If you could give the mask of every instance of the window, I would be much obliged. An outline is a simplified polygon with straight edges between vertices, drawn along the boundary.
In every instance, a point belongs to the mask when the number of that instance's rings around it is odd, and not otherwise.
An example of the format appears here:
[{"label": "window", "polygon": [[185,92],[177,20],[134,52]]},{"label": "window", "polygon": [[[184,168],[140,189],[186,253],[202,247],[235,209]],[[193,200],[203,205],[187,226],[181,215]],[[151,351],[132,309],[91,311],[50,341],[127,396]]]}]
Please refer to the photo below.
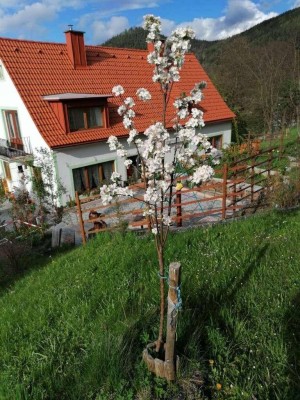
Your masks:
[{"label": "window", "polygon": [[4,113],[6,124],[7,129],[8,133],[10,139],[19,139],[21,138],[19,124],[17,111],[13,110],[5,110]]},{"label": "window", "polygon": [[4,80],[4,76],[3,69],[2,65],[0,65],[0,80]]},{"label": "window", "polygon": [[98,107],[95,106],[91,107],[68,107],[68,115],[70,131],[72,132],[84,129],[94,128],[103,126],[103,108],[98,106]]},{"label": "window", "polygon": [[223,135],[218,135],[216,136],[215,136],[208,138],[214,148],[219,149],[223,148],[222,147],[223,141]]},{"label": "window", "polygon": [[10,146],[19,150],[23,150],[24,149],[23,142],[21,136],[17,111],[13,110],[5,110],[4,112],[3,110],[6,126],[7,131],[9,138],[9,144]]},{"label": "window", "polygon": [[79,168],[73,169],[73,178],[75,191],[76,191],[80,194],[84,192],[89,191],[92,189],[100,187],[101,184],[109,181],[112,173],[114,169],[114,165],[113,161],[108,162],[92,165]]}]

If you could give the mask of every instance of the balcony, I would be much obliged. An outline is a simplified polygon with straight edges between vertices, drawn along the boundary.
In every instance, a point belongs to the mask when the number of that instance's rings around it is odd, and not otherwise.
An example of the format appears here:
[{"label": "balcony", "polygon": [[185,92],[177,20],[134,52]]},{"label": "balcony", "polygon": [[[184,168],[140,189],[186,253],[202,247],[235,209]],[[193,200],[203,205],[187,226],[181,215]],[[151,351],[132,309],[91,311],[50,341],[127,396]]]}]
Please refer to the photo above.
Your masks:
[{"label": "balcony", "polygon": [[32,150],[31,146],[30,139],[29,137],[25,137],[21,138],[17,138],[8,140],[0,138],[0,159],[7,161],[11,161],[13,160],[17,161],[21,161],[26,157],[29,155],[32,155]]}]

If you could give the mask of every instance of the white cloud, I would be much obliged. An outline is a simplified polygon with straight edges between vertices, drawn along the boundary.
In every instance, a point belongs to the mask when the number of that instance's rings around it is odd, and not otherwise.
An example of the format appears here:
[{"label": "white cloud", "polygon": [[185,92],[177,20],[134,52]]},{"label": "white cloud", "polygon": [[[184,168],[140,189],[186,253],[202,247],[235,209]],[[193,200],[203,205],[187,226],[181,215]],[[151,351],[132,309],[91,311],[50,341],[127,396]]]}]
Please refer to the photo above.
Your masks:
[{"label": "white cloud", "polygon": [[[0,33],[2,36],[15,37],[38,38],[43,34],[45,38],[48,32],[56,25],[65,26],[69,23],[73,22],[75,29],[87,28],[87,34],[92,26],[94,39],[97,43],[108,38],[109,36],[120,32],[121,30],[129,27],[128,21],[126,17],[120,16],[120,13],[132,10],[143,9],[156,8],[161,4],[171,1],[169,0],[66,0],[0,0]],[[76,10],[82,10],[79,17],[76,16]],[[49,22],[53,22],[50,26]],[[87,35],[91,38],[91,34]]]},{"label": "white cloud", "polygon": [[[13,37],[40,38],[42,33],[44,38],[48,38],[47,34],[52,30],[58,32],[57,26],[62,27],[61,31],[70,23],[74,24],[74,29],[81,29],[87,31],[86,38],[88,42],[99,43],[129,27],[126,11],[141,9],[146,13],[151,12],[151,8],[155,8],[168,3],[172,6],[173,0],[0,0],[0,34],[4,36]],[[199,39],[213,40],[231,36],[278,14],[271,12],[263,12],[259,2],[252,0],[228,0],[228,5],[222,16],[218,18],[198,18],[179,24],[184,26],[189,25],[193,27]],[[163,33],[168,34],[175,29],[177,23],[169,19],[162,19]],[[288,0],[295,3],[295,7],[300,5],[300,0]],[[80,10],[80,16],[76,13],[76,10]]]},{"label": "white cloud", "polygon": [[224,15],[218,18],[196,18],[191,21],[181,23],[180,26],[191,26],[195,31],[197,39],[212,40],[222,39],[239,33],[250,28],[255,25],[265,20],[276,16],[278,14],[273,12],[265,13],[260,10],[257,4],[250,0],[229,0]]},{"label": "white cloud", "polygon": [[295,8],[300,7],[300,0],[296,0],[293,7]]},{"label": "white cloud", "polygon": [[127,18],[120,16],[121,17],[114,16],[110,20],[106,21],[95,21],[91,24],[93,39],[93,43],[100,44],[115,35],[116,35],[129,28],[129,22]]},{"label": "white cloud", "polygon": [[21,36],[26,32],[35,31],[35,33],[40,33],[44,31],[44,29],[40,21],[50,21],[54,19],[56,14],[55,8],[46,5],[41,3],[33,3],[32,5],[27,5],[22,9],[14,13],[10,14],[2,14],[0,21],[0,32],[3,33],[10,31]]},{"label": "white cloud", "polygon": [[174,21],[167,19],[161,18],[162,28],[162,32],[166,35],[170,35],[170,34],[176,27],[176,23]]}]

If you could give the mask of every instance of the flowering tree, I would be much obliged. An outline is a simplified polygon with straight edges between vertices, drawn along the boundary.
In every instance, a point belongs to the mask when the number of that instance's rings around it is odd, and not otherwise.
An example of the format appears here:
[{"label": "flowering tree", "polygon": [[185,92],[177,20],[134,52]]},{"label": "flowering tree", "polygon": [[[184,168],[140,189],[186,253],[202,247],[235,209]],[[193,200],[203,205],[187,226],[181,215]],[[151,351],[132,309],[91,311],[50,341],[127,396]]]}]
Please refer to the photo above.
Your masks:
[{"label": "flowering tree", "polygon": [[[183,66],[185,54],[190,47],[190,40],[195,36],[190,28],[180,28],[174,31],[163,43],[160,39],[160,32],[161,24],[160,19],[148,14],[144,19],[144,26],[148,31],[147,42],[152,43],[154,49],[147,57],[148,62],[154,66],[153,83],[160,85],[163,101],[162,120],[156,122],[140,134],[135,127],[134,121],[135,113],[134,109],[135,101],[132,97],[124,97],[125,91],[120,84],[111,89],[114,95],[123,99],[123,103],[118,109],[119,115],[123,117],[124,127],[129,130],[128,144],[135,146],[140,163],[141,175],[145,183],[145,191],[143,199],[145,205],[144,216],[148,218],[155,240],[159,266],[160,286],[160,321],[158,337],[156,344],[156,351],[160,350],[164,344],[163,333],[165,310],[164,278],[165,274],[164,251],[172,219],[171,215],[172,197],[179,181],[183,181],[192,187],[208,180],[212,177],[214,171],[211,165],[218,162],[219,151],[213,149],[206,136],[200,133],[200,128],[204,125],[202,112],[197,106],[203,97],[202,90],[205,86],[204,82],[197,83],[188,95],[182,94],[174,103],[174,125],[170,133],[166,128],[166,111],[173,83],[180,80],[180,70]],[[117,196],[134,197],[138,195],[127,187],[123,187],[120,173],[114,172],[111,177],[112,184],[102,186],[100,192],[103,204],[108,204]],[[133,160],[127,159],[127,151],[114,135],[107,140],[111,151],[116,151],[118,156],[124,158],[124,164],[128,169]],[[136,91],[137,101],[151,101],[151,94],[147,89],[141,88]],[[175,140],[175,144],[171,146],[170,139]]]}]

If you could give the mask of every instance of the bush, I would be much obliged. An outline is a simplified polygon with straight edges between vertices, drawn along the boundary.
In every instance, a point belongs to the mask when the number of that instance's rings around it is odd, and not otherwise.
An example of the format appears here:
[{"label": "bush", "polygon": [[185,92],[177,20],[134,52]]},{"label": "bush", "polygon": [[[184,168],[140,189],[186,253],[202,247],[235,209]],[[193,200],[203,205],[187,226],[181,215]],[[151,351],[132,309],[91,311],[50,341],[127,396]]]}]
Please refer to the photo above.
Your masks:
[{"label": "bush", "polygon": [[276,208],[288,208],[300,205],[300,168],[294,167],[285,175],[275,175],[273,183],[273,189],[270,193],[269,199],[272,206]]}]

